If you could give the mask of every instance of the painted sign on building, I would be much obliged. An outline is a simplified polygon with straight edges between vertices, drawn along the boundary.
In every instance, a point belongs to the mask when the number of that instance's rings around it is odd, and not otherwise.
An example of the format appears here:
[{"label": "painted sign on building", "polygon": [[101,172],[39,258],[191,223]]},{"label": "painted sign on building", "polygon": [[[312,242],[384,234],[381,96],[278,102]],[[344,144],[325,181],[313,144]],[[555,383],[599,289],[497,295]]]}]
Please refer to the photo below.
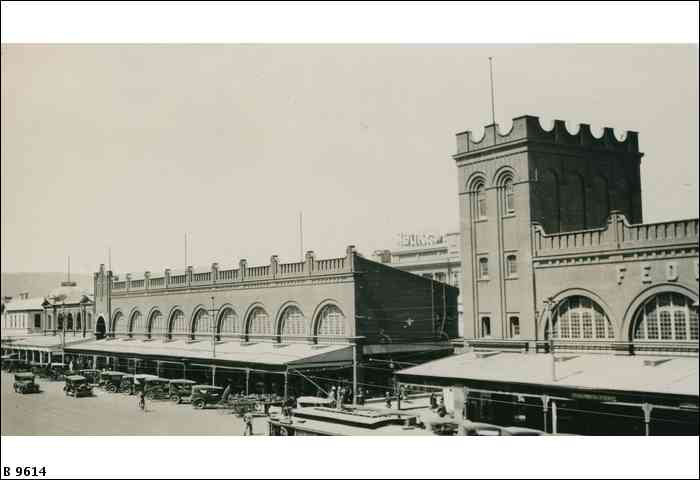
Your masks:
[{"label": "painted sign on building", "polygon": [[411,233],[403,232],[398,234],[398,248],[411,248],[428,247],[445,244],[445,237],[444,235],[431,232],[427,233]]}]

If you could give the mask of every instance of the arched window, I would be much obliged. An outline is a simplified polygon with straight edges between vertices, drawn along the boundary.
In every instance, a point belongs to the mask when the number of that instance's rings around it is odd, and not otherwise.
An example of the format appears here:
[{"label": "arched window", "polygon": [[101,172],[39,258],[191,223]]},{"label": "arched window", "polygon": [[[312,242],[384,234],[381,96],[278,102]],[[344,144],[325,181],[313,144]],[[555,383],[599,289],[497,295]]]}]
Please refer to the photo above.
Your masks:
[{"label": "arched window", "polygon": [[149,337],[153,335],[161,335],[165,334],[165,320],[163,316],[159,310],[153,310],[150,315],[146,332]]},{"label": "arched window", "polygon": [[248,333],[252,335],[273,335],[273,326],[268,314],[262,307],[255,307],[249,316],[249,320]]},{"label": "arched window", "polygon": [[485,187],[483,181],[480,181],[474,185],[475,197],[475,203],[477,219],[483,219],[487,217],[487,203],[486,192]]},{"label": "arched window", "polygon": [[676,293],[661,293],[647,300],[639,309],[636,315],[633,331],[633,340],[667,341],[679,341],[698,340],[698,316],[697,307],[693,307],[693,301],[684,295]]},{"label": "arched window", "polygon": [[326,336],[345,336],[345,327],[344,316],[341,311],[336,305],[325,305],[318,316],[316,331],[316,335],[321,337]]},{"label": "arched window", "polygon": [[79,313],[77,313],[76,318],[76,328],[77,330],[81,330],[82,329],[81,314]]},{"label": "arched window", "polygon": [[188,329],[188,328],[184,313],[178,309],[171,314],[169,333],[172,334],[186,334]]},{"label": "arched window", "polygon": [[232,334],[239,334],[243,333],[243,328],[241,320],[233,309],[227,306],[222,312],[220,316],[219,330],[219,334],[223,335]]},{"label": "arched window", "polygon": [[515,213],[514,193],[513,186],[513,181],[511,177],[507,177],[503,182],[503,196],[505,212],[507,214],[511,214]]},{"label": "arched window", "polygon": [[67,324],[66,329],[69,330],[73,330],[73,317],[72,313],[69,312],[67,318]]},{"label": "arched window", "polygon": [[129,324],[129,336],[133,336],[135,334],[141,334],[145,333],[146,327],[145,329],[144,320],[142,315],[137,309],[131,316]]},{"label": "arched window", "polygon": [[518,276],[517,261],[517,256],[514,254],[509,254],[506,258],[506,276],[509,278],[513,278]]},{"label": "arched window", "polygon": [[308,322],[300,309],[293,305],[286,308],[285,309],[281,316],[280,323],[280,335],[283,336],[298,337],[307,336],[309,331]]},{"label": "arched window", "polygon": [[114,315],[112,327],[112,333],[117,334],[127,334],[127,326],[125,317],[121,311],[117,311]]},{"label": "arched window", "polygon": [[[553,339],[562,340],[599,340],[614,339],[615,333],[611,323],[600,306],[589,298],[582,296],[571,296],[562,301],[552,310]],[[545,336],[549,339],[549,326],[547,326]]]},{"label": "arched window", "polygon": [[489,277],[489,272],[488,257],[483,256],[479,258],[478,262],[479,266],[479,279],[483,280],[487,280]]},{"label": "arched window", "polygon": [[47,318],[48,318],[47,327],[47,329],[52,329],[53,327],[53,318],[51,314],[49,314]]},{"label": "arched window", "polygon": [[197,337],[207,336],[211,337],[213,332],[212,328],[212,324],[210,315],[208,311],[202,308],[200,308],[196,313],[193,320],[192,331],[193,338],[199,338]]}]

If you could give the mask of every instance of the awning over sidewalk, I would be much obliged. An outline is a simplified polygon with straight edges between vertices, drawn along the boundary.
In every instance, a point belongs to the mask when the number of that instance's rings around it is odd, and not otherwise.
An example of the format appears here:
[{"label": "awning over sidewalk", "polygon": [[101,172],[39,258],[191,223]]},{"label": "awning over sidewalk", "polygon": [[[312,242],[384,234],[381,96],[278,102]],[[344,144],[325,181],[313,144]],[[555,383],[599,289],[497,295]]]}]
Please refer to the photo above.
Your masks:
[{"label": "awning over sidewalk", "polygon": [[426,382],[434,381],[440,384],[467,384],[471,382],[485,382],[504,385],[522,385],[572,390],[633,392],[644,394],[682,395],[698,397],[699,387],[698,373],[699,367],[698,357],[625,356],[582,354],[557,354],[556,368],[556,381],[552,377],[552,356],[543,354],[528,354],[497,352],[472,352],[437,360],[396,372],[399,381],[422,380]]},{"label": "awning over sidewalk", "polygon": [[[4,345],[3,348],[23,350],[31,350],[47,352],[60,351],[63,346],[63,341],[62,337],[59,333],[58,335],[34,335],[25,337]],[[70,336],[66,336],[65,341],[66,347],[73,346],[91,341],[91,338],[87,338]]]},{"label": "awning over sidewalk", "polygon": [[185,340],[164,341],[160,340],[124,339],[101,339],[79,344],[66,349],[66,353],[77,353],[113,356],[142,356],[183,359],[203,361],[230,362],[240,364],[262,364],[280,367],[287,366],[302,368],[352,363],[352,347],[345,345],[314,345],[302,343],[278,344],[267,342],[242,343],[237,340],[217,342],[215,359],[213,355],[211,342],[206,340],[190,342]]}]

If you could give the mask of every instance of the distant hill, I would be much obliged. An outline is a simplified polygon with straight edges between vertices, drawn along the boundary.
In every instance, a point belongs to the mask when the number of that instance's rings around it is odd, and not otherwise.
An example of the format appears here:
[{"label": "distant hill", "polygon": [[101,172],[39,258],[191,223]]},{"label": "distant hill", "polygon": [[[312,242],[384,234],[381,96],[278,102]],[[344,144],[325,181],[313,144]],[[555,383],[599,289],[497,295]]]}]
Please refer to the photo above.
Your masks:
[{"label": "distant hill", "polygon": [[[66,280],[66,274],[57,272],[38,272],[36,273],[2,273],[1,278],[0,291],[2,297],[9,296],[16,297],[21,293],[28,292],[30,297],[46,297],[52,289],[60,287],[61,282]],[[75,281],[79,287],[92,291],[93,284],[91,274],[71,274],[71,281]]]}]

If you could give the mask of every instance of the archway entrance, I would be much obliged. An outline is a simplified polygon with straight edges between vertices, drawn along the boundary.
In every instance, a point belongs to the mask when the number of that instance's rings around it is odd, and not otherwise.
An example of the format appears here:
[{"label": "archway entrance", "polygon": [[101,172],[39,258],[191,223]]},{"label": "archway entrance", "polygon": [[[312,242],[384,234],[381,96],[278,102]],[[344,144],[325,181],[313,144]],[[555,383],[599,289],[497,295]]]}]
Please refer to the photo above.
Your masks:
[{"label": "archway entrance", "polygon": [[97,339],[101,339],[105,337],[106,332],[106,328],[105,321],[103,317],[99,317],[96,323],[96,327],[95,331],[96,337]]}]

